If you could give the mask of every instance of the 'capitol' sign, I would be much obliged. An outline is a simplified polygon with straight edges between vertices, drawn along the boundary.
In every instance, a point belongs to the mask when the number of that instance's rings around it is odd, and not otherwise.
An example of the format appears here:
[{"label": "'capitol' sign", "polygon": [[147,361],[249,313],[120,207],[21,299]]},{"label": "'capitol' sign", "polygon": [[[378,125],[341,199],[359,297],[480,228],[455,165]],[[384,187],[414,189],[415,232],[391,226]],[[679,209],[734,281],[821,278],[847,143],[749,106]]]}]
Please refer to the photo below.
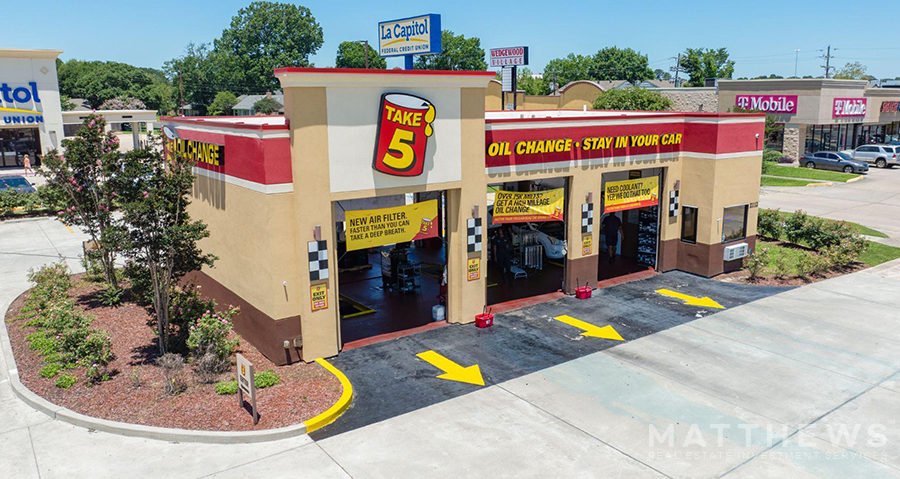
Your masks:
[{"label": "'capitol' sign", "polygon": [[769,113],[790,114],[797,114],[798,95],[737,95],[735,101],[735,106],[747,110],[756,110]]}]

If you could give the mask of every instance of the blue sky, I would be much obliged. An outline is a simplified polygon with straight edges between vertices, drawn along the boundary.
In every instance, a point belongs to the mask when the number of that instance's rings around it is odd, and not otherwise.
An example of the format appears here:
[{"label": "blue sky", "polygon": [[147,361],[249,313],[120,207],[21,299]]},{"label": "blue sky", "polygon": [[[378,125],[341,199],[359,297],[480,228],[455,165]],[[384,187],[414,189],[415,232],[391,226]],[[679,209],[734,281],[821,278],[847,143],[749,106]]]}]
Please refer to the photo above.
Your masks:
[{"label": "blue sky", "polygon": [[[605,46],[631,47],[647,55],[652,68],[667,69],[675,63],[669,59],[687,47],[727,47],[736,64],[735,77],[769,74],[793,75],[795,49],[799,49],[798,75],[822,75],[821,49],[831,43],[836,66],[857,60],[868,66],[868,73],[879,78],[900,76],[900,43],[896,39],[896,0],[872,0],[856,7],[846,0],[792,1],[651,1],[514,1],[447,2],[398,0],[363,2],[334,0],[300,2],[309,8],[324,30],[325,43],[312,60],[319,67],[332,66],[337,46],[343,40],[377,40],[376,22],[425,13],[441,13],[443,27],[468,36],[479,36],[484,48],[523,45],[531,47],[531,69],[542,72],[545,62],[571,53],[590,54]],[[115,0],[8,0],[0,6],[3,19],[0,47],[64,49],[63,58],[116,61],[159,68],[165,60],[181,55],[186,44],[211,42],[229,24],[231,17],[251,0]],[[403,65],[399,59],[389,59],[389,67]]]}]

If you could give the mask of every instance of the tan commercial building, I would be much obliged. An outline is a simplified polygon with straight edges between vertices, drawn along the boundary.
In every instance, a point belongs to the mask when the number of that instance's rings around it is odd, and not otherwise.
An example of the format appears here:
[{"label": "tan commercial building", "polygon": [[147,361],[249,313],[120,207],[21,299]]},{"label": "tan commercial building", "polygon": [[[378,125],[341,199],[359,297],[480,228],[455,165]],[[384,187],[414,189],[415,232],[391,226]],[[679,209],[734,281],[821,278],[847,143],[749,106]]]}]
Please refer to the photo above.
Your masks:
[{"label": "tan commercial building", "polygon": [[900,88],[873,88],[862,80],[811,79],[775,79],[771,80],[718,80],[719,112],[733,111],[735,107],[762,111],[776,116],[777,122],[785,127],[766,141],[771,147],[783,151],[786,157],[796,160],[805,154],[821,150],[840,151],[851,150],[861,145],[897,141],[900,136]]},{"label": "tan commercial building", "polygon": [[362,342],[431,326],[438,321],[469,323],[493,305],[510,304],[533,297],[561,295],[617,276],[678,269],[707,277],[737,268],[755,242],[764,118],[761,114],[569,111],[556,109],[485,113],[486,94],[494,74],[484,72],[398,71],[284,68],[275,71],[284,92],[285,116],[260,117],[162,118],[178,149],[198,160],[191,214],[209,225],[211,236],[200,245],[220,258],[215,265],[191,277],[221,303],[240,304],[244,310],[235,320],[236,330],[275,363],[329,357]]}]

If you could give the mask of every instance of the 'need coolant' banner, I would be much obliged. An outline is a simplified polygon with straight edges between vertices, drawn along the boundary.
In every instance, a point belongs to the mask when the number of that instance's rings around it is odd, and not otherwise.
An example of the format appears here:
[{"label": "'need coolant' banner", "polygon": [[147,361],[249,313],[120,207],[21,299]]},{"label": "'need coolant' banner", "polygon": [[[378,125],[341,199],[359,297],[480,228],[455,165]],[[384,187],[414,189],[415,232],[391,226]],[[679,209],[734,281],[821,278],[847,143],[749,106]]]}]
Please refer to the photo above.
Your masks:
[{"label": "'need coolant' banner", "polygon": [[604,191],[604,212],[607,213],[651,206],[658,204],[658,176],[634,179],[619,181],[607,182]]},{"label": "'need coolant' banner", "polygon": [[347,251],[357,250],[435,237],[438,235],[437,220],[437,199],[428,201],[396,207],[368,210],[347,211],[345,214],[346,224]]},{"label": "'need coolant' banner", "polygon": [[564,188],[558,188],[550,190],[534,192],[517,192],[498,190],[495,196],[493,215],[493,223],[498,224],[506,223],[529,222],[563,221],[564,205]]}]

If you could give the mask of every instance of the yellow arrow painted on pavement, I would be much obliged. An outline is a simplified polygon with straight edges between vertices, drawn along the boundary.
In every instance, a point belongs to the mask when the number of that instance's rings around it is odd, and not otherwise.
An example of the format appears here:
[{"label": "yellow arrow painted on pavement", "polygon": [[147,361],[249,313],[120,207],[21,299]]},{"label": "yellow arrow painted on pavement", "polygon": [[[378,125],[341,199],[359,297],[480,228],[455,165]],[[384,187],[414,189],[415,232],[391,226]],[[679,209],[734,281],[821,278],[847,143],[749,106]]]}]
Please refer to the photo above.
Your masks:
[{"label": "yellow arrow painted on pavement", "polygon": [[655,291],[656,293],[685,301],[685,305],[689,305],[721,309],[725,309],[726,308],[710,298],[705,296],[701,298],[692,296],[666,289],[660,289]]},{"label": "yellow arrow painted on pavement", "polygon": [[553,318],[556,320],[575,327],[584,331],[581,335],[588,337],[594,337],[619,341],[625,341],[623,337],[610,325],[600,327],[575,318],[567,315],[564,315]]},{"label": "yellow arrow painted on pavement", "polygon": [[438,375],[437,378],[483,386],[485,385],[479,366],[475,365],[464,367],[432,350],[417,354],[418,357],[445,372],[444,374]]}]

